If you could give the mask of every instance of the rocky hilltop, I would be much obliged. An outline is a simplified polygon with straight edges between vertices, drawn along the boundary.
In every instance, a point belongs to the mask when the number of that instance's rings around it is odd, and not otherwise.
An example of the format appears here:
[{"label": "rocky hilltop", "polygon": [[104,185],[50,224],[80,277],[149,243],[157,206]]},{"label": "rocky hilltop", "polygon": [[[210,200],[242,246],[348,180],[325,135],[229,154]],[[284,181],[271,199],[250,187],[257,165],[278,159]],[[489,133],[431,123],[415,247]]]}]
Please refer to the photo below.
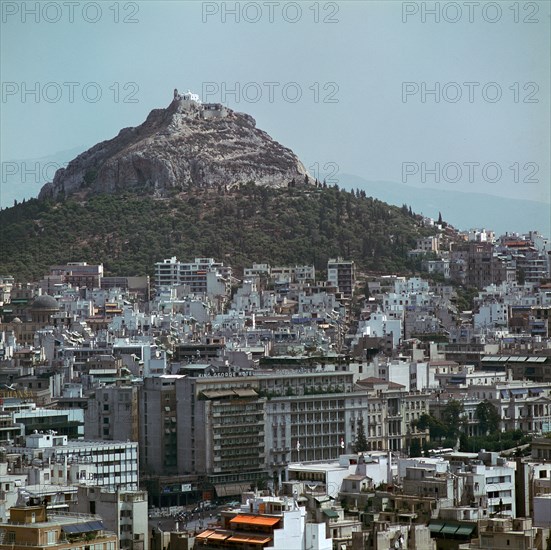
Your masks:
[{"label": "rocky hilltop", "polygon": [[100,143],[79,155],[65,167],[57,171],[52,182],[45,184],[38,198],[59,198],[79,192],[87,194],[110,193],[134,189],[147,191],[159,196],[197,188],[216,188],[228,190],[237,185],[251,182],[270,187],[287,187],[293,180],[296,184],[313,183],[302,163],[292,151],[271,138],[267,133],[257,128],[255,120],[247,114],[236,112],[220,104],[204,104],[191,92],[181,95],[175,89],[173,100],[167,108],[153,110],[140,126],[122,129],[115,138]]}]

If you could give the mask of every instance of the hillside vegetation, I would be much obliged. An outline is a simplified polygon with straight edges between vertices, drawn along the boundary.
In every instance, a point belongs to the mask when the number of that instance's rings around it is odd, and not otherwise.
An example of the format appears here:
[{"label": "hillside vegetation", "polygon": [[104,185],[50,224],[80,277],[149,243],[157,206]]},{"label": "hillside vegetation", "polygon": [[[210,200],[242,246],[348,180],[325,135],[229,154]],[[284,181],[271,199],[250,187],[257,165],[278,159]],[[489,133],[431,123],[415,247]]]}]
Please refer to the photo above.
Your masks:
[{"label": "hillside vegetation", "polygon": [[198,256],[213,257],[237,268],[257,262],[268,262],[272,264],[313,264],[319,269],[325,269],[328,258],[341,256],[355,260],[361,268],[382,272],[407,272],[411,267],[406,253],[420,235],[430,234],[432,230],[419,227],[419,219],[406,207],[398,208],[368,197],[362,192],[347,192],[334,187],[312,186],[277,189],[250,184],[226,193],[205,190],[163,198],[128,193],[82,197],[75,195],[61,202],[33,199],[0,212],[0,274],[15,276],[18,281],[36,280],[46,274],[50,265],[72,261],[103,262],[106,275],[129,275],[152,274],[155,262],[174,255],[183,261]]}]

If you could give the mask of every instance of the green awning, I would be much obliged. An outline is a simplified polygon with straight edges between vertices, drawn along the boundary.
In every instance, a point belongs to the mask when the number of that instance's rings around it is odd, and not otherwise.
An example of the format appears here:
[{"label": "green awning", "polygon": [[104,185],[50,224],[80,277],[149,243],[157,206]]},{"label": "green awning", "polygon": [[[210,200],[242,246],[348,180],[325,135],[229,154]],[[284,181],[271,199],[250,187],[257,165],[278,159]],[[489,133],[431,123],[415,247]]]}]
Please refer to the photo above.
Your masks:
[{"label": "green awning", "polygon": [[331,509],[324,508],[323,511],[323,512],[327,517],[332,518],[338,518],[339,516],[338,512],[335,511]]},{"label": "green awning", "polygon": [[445,524],[441,531],[441,533],[445,534],[449,534],[451,535],[455,534],[458,529],[458,526],[456,525]]},{"label": "green awning", "polygon": [[442,522],[435,521],[429,523],[429,530],[434,533],[437,533],[441,531],[445,524]]},{"label": "green awning", "polygon": [[458,535],[468,536],[472,534],[474,530],[475,527],[472,525],[467,525],[463,526],[460,526],[456,532],[455,534]]}]

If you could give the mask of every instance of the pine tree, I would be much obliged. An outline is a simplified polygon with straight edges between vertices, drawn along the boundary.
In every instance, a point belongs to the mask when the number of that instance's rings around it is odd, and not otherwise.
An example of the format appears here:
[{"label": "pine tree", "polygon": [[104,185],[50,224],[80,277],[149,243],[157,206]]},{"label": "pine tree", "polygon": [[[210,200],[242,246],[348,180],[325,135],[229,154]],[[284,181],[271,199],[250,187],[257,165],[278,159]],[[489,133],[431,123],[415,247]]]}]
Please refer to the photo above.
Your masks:
[{"label": "pine tree", "polygon": [[368,444],[365,432],[363,420],[362,416],[359,417],[356,438],[353,448],[356,453],[360,452],[364,452],[368,450]]},{"label": "pine tree", "polygon": [[438,222],[437,222],[440,226],[443,223],[442,216],[441,212],[439,212]]}]

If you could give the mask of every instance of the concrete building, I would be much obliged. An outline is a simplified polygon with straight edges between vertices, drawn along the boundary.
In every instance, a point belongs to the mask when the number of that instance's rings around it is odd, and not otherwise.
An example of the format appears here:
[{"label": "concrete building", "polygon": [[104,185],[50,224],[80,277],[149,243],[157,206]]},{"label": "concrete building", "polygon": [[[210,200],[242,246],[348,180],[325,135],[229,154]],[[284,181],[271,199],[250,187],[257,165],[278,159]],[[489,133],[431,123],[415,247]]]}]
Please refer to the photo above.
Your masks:
[{"label": "concrete building", "polygon": [[450,254],[450,274],[452,279],[471,287],[484,288],[489,285],[515,281],[516,276],[516,267],[514,262],[510,262],[505,258],[498,255],[492,243],[488,242],[476,242],[472,241],[465,243],[455,243]]},{"label": "concrete building", "polygon": [[[140,393],[139,405],[140,409],[139,437],[141,461],[141,469],[145,474],[169,475],[178,473],[178,443],[177,430],[176,381],[186,377],[179,375],[161,375],[163,376],[145,378]],[[188,440],[187,447],[193,441]]]},{"label": "concrete building", "polygon": [[84,435],[86,439],[96,439],[116,441],[138,441],[139,433],[138,429],[139,421],[138,396],[138,387],[134,385],[114,385],[100,387],[95,390],[89,398],[84,420]]},{"label": "concrete building", "polygon": [[70,262],[64,265],[56,265],[50,267],[50,276],[61,276],[64,283],[68,283],[75,287],[100,288],[103,275],[103,264],[95,265],[89,265],[85,262]]},{"label": "concrete building", "polygon": [[118,534],[120,544],[120,548],[134,550],[149,550],[148,506],[147,491],[110,490],[100,487],[81,486],[78,487],[77,502],[70,510],[79,513],[87,513],[96,514],[103,518],[103,523],[108,530]]},{"label": "concrete building", "polygon": [[230,280],[232,272],[231,268],[222,264],[224,263],[217,262],[212,258],[195,258],[194,262],[184,263],[178,261],[175,256],[155,264],[155,283],[157,287],[177,285],[184,285],[189,287],[189,292],[193,294],[208,294],[215,295],[219,294],[224,295],[229,290]]},{"label": "concrete building", "polygon": [[366,433],[368,444],[368,450],[384,450],[408,452],[413,440],[417,439],[422,448],[423,441],[428,438],[428,431],[421,431],[412,425],[413,420],[417,420],[424,414],[428,414],[430,393],[415,391],[407,391],[404,385],[399,384],[375,377],[370,377],[358,381],[357,387],[365,392],[367,399],[367,414]]},{"label": "concrete building", "polygon": [[535,527],[540,527],[544,528],[551,529],[551,494],[547,494],[543,495],[538,495],[534,497],[533,502],[534,516],[533,514],[534,524]]},{"label": "concrete building", "polygon": [[211,550],[222,547],[237,550],[248,550],[252,548],[263,548],[267,550],[333,550],[333,543],[331,537],[326,535],[326,524],[307,521],[306,509],[297,505],[294,499],[271,497],[252,498],[238,510],[222,513],[221,528],[208,529],[198,534],[195,538],[195,550]]},{"label": "concrete building", "polygon": [[94,550],[115,550],[118,546],[118,537],[105,529],[102,519],[96,515],[47,511],[46,507],[41,505],[30,505],[28,506],[15,506],[10,509],[10,518],[8,522],[0,524],[0,550],[27,550],[31,547],[40,550],[52,549],[75,550],[93,546]]},{"label": "concrete building", "polygon": [[340,258],[335,259],[329,259],[327,266],[327,280],[330,285],[334,286],[346,297],[351,297],[354,289],[355,281],[355,265],[353,261]]},{"label": "concrete building", "polygon": [[355,438],[359,417],[363,415],[367,401],[365,396],[354,391],[355,373],[329,365],[324,368],[278,369],[255,371],[238,371],[225,367],[223,371],[217,372],[218,367],[194,364],[186,368],[186,375],[167,375],[145,379],[140,395],[140,443],[143,472],[147,475],[203,475],[205,482],[221,496],[241,494],[262,480],[280,480],[285,467],[290,461],[335,460],[344,452],[350,452]]},{"label": "concrete building", "polygon": [[52,482],[67,485],[73,483],[83,483],[89,485],[134,490],[138,489],[138,444],[134,442],[74,441],[68,441],[66,436],[62,436],[49,433],[36,433],[26,437],[26,446],[6,446],[6,454],[20,455],[20,468],[24,468],[36,459],[50,465],[49,472]]},{"label": "concrete building", "polygon": [[488,520],[487,526],[480,529],[478,538],[471,541],[471,543],[462,547],[466,550],[513,548],[520,550],[547,550],[549,542],[549,529],[535,527],[531,518],[518,518],[514,519],[506,518],[492,518]]}]

